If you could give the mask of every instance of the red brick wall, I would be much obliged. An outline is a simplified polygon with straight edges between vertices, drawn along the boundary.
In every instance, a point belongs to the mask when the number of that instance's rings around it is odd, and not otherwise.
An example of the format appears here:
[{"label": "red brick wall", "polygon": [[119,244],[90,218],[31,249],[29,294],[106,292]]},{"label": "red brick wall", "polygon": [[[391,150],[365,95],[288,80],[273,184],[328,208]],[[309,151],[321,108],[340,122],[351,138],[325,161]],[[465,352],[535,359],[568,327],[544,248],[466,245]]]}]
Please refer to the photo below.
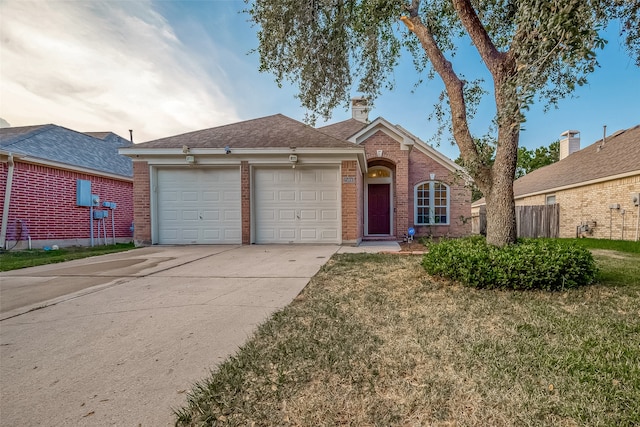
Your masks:
[{"label": "red brick wall", "polygon": [[[417,236],[447,236],[458,237],[467,235],[471,233],[471,190],[466,187],[463,179],[455,175],[439,163],[418,150],[414,149],[410,154],[409,163],[409,204],[410,220],[407,226],[414,226]],[[414,188],[419,183],[430,180],[430,173],[435,173],[435,181],[440,181],[449,186],[449,196],[450,206],[449,225],[417,226],[413,224],[415,195]]]},{"label": "red brick wall", "polygon": [[241,204],[242,238],[242,244],[251,244],[251,218],[250,214],[251,210],[251,198],[250,175],[250,170],[248,161],[241,161]]},{"label": "red brick wall", "polygon": [[[409,227],[415,227],[417,236],[431,235],[436,236],[461,236],[470,234],[471,230],[470,218],[471,214],[471,191],[465,187],[463,179],[456,179],[455,175],[439,163],[414,147],[411,151],[401,149],[401,144],[380,130],[362,143],[364,147],[369,165],[383,165],[392,168],[395,183],[393,200],[394,208],[394,229],[391,233],[400,239],[407,231]],[[414,226],[414,186],[421,182],[430,180],[429,173],[436,173],[435,179],[443,182],[450,186],[450,225]],[[377,150],[383,150],[382,156],[378,156]]]},{"label": "red brick wall", "polygon": [[357,233],[358,241],[361,241],[364,234],[364,175],[361,173],[360,168],[356,162],[356,183],[357,205]]},{"label": "red brick wall", "polygon": [[[394,227],[390,234],[400,237],[406,231],[409,216],[408,205],[408,194],[409,190],[407,184],[409,168],[408,161],[409,151],[401,149],[400,143],[387,135],[383,131],[379,131],[370,137],[362,144],[365,148],[366,155],[369,165],[374,164],[380,164],[391,168],[393,172],[395,186],[393,192],[394,220]],[[377,151],[382,150],[382,156],[378,156]]]},{"label": "red brick wall", "polygon": [[133,184],[134,208],[133,214],[135,226],[134,241],[137,246],[142,245],[149,245],[152,243],[151,234],[151,222],[150,183],[150,172],[148,163],[141,161],[133,161],[134,180]]},{"label": "red brick wall", "polygon": [[[27,231],[36,247],[38,240],[70,240],[90,238],[90,208],[76,206],[77,179],[91,181],[92,194],[100,195],[101,201],[117,202],[117,207],[106,221],[108,239],[112,237],[111,216],[114,212],[116,238],[131,238],[130,228],[133,218],[133,209],[132,182],[126,181],[16,161],[14,169],[6,240],[11,241],[21,237],[26,240]],[[0,177],[0,213],[3,208],[8,169],[8,163],[2,163]]]},{"label": "red brick wall", "polygon": [[[357,178],[359,172],[357,161],[342,161],[341,167],[342,195],[342,240],[346,242],[352,241],[357,242],[361,236],[361,227],[358,209],[359,200]],[[344,178],[354,178],[354,182],[345,182]]]}]

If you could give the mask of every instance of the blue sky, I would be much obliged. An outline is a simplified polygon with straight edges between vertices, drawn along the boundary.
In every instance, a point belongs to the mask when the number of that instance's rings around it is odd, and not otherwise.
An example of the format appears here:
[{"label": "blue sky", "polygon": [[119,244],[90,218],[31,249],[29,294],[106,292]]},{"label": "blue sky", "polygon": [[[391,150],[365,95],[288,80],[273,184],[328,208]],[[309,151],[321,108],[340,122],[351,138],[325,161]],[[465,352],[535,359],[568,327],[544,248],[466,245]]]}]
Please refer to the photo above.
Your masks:
[{"label": "blue sky", "polygon": [[[256,29],[251,26],[246,15],[239,13],[245,6],[242,1],[45,1],[1,0],[0,5],[0,117],[13,126],[53,123],[82,131],[110,130],[126,137],[129,129],[134,129],[134,139],[138,142],[278,113],[300,120],[306,115],[295,96],[295,87],[278,88],[272,75],[258,73],[258,55],[248,53],[257,46]],[[582,147],[601,138],[604,124],[608,134],[640,124],[640,70],[625,52],[617,35],[619,28],[614,26],[608,30],[609,43],[599,56],[601,67],[591,75],[588,85],[578,89],[572,98],[561,101],[558,108],[544,113],[542,102],[531,107],[521,136],[521,145],[532,148],[551,143],[566,129],[581,131]],[[437,125],[426,120],[443,85],[436,79],[413,88],[418,78],[407,55],[393,75],[397,86],[376,100],[370,118],[381,116],[404,127],[424,140],[429,140]],[[457,58],[463,61],[461,70],[469,77],[485,70],[470,48],[465,48]],[[471,125],[474,131],[482,135],[493,114],[490,98]],[[458,148],[445,141],[437,148],[452,159],[458,156]],[[350,118],[350,113],[346,106],[335,111],[329,123]]]}]

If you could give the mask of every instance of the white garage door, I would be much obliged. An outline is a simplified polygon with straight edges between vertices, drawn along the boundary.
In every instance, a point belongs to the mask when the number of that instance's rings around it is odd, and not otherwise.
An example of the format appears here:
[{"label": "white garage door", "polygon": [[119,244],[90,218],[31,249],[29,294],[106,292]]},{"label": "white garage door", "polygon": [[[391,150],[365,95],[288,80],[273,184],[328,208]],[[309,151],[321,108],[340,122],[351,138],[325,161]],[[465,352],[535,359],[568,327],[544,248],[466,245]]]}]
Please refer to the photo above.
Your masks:
[{"label": "white garage door", "polygon": [[157,174],[157,192],[158,244],[241,244],[241,218],[240,169],[222,169],[190,168],[188,169],[158,169]]},{"label": "white garage door", "polygon": [[254,191],[256,226],[255,239],[257,243],[340,243],[341,219],[339,197],[340,173],[338,167],[324,168],[299,168],[293,169],[289,167],[280,169],[256,169],[254,175]]}]

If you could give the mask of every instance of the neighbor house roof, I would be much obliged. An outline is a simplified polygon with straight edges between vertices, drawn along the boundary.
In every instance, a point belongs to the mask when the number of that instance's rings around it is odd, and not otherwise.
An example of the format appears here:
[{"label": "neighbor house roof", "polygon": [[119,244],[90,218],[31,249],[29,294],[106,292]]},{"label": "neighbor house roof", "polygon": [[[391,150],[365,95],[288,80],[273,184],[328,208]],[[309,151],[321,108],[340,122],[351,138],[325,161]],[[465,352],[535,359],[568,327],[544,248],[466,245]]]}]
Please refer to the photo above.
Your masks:
[{"label": "neighbor house roof", "polygon": [[[640,174],[640,124],[630,129],[619,131],[606,138],[605,142],[601,139],[555,163],[533,171],[515,181],[514,186],[514,194],[515,198],[544,193],[549,193],[560,189],[573,187],[604,180],[618,176]],[[480,205],[484,204],[484,199],[480,199],[473,204]]]},{"label": "neighbor house roof", "polygon": [[187,133],[134,145],[136,149],[179,148],[186,145],[189,149],[200,148],[215,148],[220,149],[228,146],[232,149],[251,148],[328,148],[357,149],[353,144],[319,131],[310,126],[280,114],[226,125]]},{"label": "neighbor house roof", "polygon": [[60,165],[117,175],[129,178],[133,176],[132,160],[118,153],[118,148],[124,145],[124,138],[118,137],[105,141],[95,137],[52,124],[4,128],[0,129],[0,150],[6,153],[10,153],[27,160],[51,162]]}]

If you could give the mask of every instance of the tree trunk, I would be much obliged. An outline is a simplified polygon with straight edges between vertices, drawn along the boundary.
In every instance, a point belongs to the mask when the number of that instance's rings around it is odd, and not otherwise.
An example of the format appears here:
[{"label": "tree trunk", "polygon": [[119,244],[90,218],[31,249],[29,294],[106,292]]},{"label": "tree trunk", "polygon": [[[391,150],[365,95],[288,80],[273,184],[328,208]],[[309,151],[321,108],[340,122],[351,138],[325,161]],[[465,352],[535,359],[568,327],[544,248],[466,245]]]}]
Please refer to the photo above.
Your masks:
[{"label": "tree trunk", "polygon": [[[497,246],[502,246],[516,242],[517,234],[513,185],[517,160],[517,152],[519,137],[519,130],[520,124],[517,120],[517,115],[511,113],[506,116],[502,116],[502,123],[499,124],[498,137],[495,160],[491,172],[492,178],[490,186],[485,194],[486,202],[487,228],[487,243]],[[497,96],[499,106],[503,105],[499,96]],[[513,105],[512,101],[507,105]]]},{"label": "tree trunk", "polygon": [[503,246],[515,242],[516,238],[515,202],[513,196],[513,187],[512,182],[504,177],[499,177],[493,184],[491,188],[491,192],[485,195],[486,205],[486,214],[487,226],[486,233],[487,243],[497,246]]}]

